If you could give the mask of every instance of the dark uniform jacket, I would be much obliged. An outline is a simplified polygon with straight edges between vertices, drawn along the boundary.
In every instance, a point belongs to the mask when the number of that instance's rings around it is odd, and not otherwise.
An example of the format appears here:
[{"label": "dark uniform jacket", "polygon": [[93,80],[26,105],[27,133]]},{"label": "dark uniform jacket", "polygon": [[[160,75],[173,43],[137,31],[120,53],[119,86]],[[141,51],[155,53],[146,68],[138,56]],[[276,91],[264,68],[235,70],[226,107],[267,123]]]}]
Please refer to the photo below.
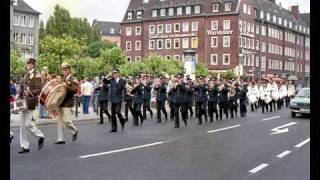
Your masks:
[{"label": "dark uniform jacket", "polygon": [[191,102],[194,94],[193,83],[188,87],[190,88],[187,88],[186,97],[186,101]]},{"label": "dark uniform jacket", "polygon": [[98,100],[99,101],[108,101],[109,91],[109,87],[108,85],[104,85],[101,87],[97,87],[94,91],[95,94],[97,94]]},{"label": "dark uniform jacket", "polygon": [[195,101],[198,102],[203,102],[207,101],[208,97],[207,96],[208,87],[205,83],[204,85],[199,85],[194,88],[195,94]]},{"label": "dark uniform jacket", "polygon": [[218,102],[220,93],[219,88],[219,87],[216,83],[210,91],[209,89],[209,97],[208,101],[211,102],[219,103]]},{"label": "dark uniform jacket", "polygon": [[[27,73],[24,77],[22,85],[19,93],[21,97],[26,99],[26,103],[28,108],[28,110],[35,110],[36,106],[38,106],[39,96],[42,90],[42,81],[41,74],[37,71],[34,69],[35,70],[31,73]],[[29,88],[29,93],[24,96],[24,90],[28,90],[26,89]]]},{"label": "dark uniform jacket", "polygon": [[143,102],[144,92],[145,86],[141,83],[130,91],[132,92],[130,93],[134,94],[133,99],[133,103],[138,104],[144,103]]},{"label": "dark uniform jacket", "polygon": [[66,86],[67,92],[65,98],[59,107],[73,107],[74,105],[74,94],[76,94],[78,90],[78,84],[75,77],[72,76],[74,75],[70,75],[64,78],[64,81],[66,84],[65,88]]},{"label": "dark uniform jacket", "polygon": [[173,89],[173,102],[176,103],[185,103],[186,101],[186,91],[187,93],[186,83],[182,82],[182,83],[178,85],[174,88]]},{"label": "dark uniform jacket", "polygon": [[122,103],[123,101],[123,97],[125,93],[125,87],[126,81],[124,79],[120,78],[118,82],[118,84],[115,79],[112,79],[110,83],[110,87],[109,91],[110,91],[109,99],[111,103]]},{"label": "dark uniform jacket", "polygon": [[144,100],[151,100],[151,93],[152,87],[152,83],[150,80],[146,85],[145,87],[144,85]]},{"label": "dark uniform jacket", "polygon": [[165,83],[164,83],[159,86],[154,88],[154,89],[156,92],[156,100],[159,101],[163,101],[167,99],[166,94],[167,88]]},{"label": "dark uniform jacket", "polygon": [[220,102],[227,102],[228,101],[228,97],[229,89],[230,88],[229,85],[225,84],[223,89],[221,91],[220,98]]}]

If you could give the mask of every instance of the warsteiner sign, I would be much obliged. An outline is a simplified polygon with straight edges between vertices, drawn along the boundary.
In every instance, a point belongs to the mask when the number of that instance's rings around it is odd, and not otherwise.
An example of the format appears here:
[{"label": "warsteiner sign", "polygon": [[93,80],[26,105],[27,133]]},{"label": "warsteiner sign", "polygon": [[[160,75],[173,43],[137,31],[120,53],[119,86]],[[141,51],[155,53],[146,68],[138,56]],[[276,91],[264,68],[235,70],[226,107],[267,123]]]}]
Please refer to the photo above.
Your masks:
[{"label": "warsteiner sign", "polygon": [[164,38],[176,38],[191,37],[196,37],[198,34],[195,32],[191,32],[193,33],[176,34],[168,34],[170,35],[165,34],[149,35],[149,39],[153,39]]},{"label": "warsteiner sign", "polygon": [[221,31],[223,30],[216,31],[208,30],[207,33],[209,35],[231,35],[233,32],[233,30],[225,30]]}]

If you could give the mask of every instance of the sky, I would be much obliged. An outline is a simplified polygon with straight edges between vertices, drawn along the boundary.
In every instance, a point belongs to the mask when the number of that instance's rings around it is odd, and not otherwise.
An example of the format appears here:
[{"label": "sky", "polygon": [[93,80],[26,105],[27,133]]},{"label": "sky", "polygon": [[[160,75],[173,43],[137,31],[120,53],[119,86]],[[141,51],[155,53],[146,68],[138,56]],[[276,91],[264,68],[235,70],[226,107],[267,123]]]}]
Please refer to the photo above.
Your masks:
[{"label": "sky", "polygon": [[[67,9],[70,13],[71,17],[76,17],[87,18],[91,24],[94,19],[102,21],[108,21],[121,22],[124,15],[128,6],[130,0],[23,0],[28,4],[34,9],[41,13],[40,18],[46,23],[47,19],[53,14],[55,4],[58,4]],[[310,12],[310,0],[276,0],[277,4],[281,2],[283,8],[289,9],[289,6],[294,5],[299,5],[300,12],[303,13]]]}]

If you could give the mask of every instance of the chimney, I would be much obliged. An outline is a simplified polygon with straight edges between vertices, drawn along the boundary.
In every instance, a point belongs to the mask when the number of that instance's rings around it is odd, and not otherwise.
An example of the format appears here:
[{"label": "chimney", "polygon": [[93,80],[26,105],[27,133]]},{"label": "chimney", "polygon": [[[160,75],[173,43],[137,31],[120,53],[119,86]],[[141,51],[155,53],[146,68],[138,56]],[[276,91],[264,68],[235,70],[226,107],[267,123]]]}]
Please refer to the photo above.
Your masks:
[{"label": "chimney", "polygon": [[301,18],[300,17],[299,6],[297,5],[293,6],[291,6],[291,13],[297,20]]},{"label": "chimney", "polygon": [[282,5],[280,1],[279,4],[279,8],[282,9]]}]

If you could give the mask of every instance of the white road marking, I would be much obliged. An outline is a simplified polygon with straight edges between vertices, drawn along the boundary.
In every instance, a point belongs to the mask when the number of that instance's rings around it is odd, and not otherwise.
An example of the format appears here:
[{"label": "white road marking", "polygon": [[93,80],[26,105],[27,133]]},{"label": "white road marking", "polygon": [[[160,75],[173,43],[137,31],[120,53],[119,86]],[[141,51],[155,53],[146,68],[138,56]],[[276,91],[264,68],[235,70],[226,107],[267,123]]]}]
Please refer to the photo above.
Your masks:
[{"label": "white road marking", "polygon": [[256,173],[262,169],[268,166],[269,165],[264,163],[260,165],[249,171],[249,172],[253,174]]},{"label": "white road marking", "polygon": [[295,146],[296,148],[300,148],[301,147],[307,143],[310,142],[310,138],[307,139],[300,143]]},{"label": "white road marking", "polygon": [[234,128],[242,126],[240,125],[234,125],[236,126],[232,126],[228,127],[215,130],[207,131],[207,133],[212,133],[221,131]]},{"label": "white road marking", "polygon": [[281,130],[281,128],[287,127],[290,126],[297,124],[297,122],[292,122],[287,124],[274,128],[270,130],[274,132],[270,133],[270,135],[284,133],[289,132],[289,129],[287,128]]},{"label": "white road marking", "polygon": [[273,117],[262,119],[262,121],[266,121],[278,118],[280,118],[280,116],[277,116]]},{"label": "white road marking", "polygon": [[282,152],[281,154],[277,155],[278,158],[282,158],[290,153],[291,153],[291,151],[287,151],[289,150]]},{"label": "white road marking", "polygon": [[137,146],[126,148],[121,149],[117,150],[115,150],[104,152],[93,154],[86,155],[80,156],[78,157],[81,158],[86,158],[99,156],[111,154],[120,152],[132,150],[137,149],[139,149],[152,146],[163,144],[165,142],[157,142],[155,143],[147,144],[139,146]]}]

